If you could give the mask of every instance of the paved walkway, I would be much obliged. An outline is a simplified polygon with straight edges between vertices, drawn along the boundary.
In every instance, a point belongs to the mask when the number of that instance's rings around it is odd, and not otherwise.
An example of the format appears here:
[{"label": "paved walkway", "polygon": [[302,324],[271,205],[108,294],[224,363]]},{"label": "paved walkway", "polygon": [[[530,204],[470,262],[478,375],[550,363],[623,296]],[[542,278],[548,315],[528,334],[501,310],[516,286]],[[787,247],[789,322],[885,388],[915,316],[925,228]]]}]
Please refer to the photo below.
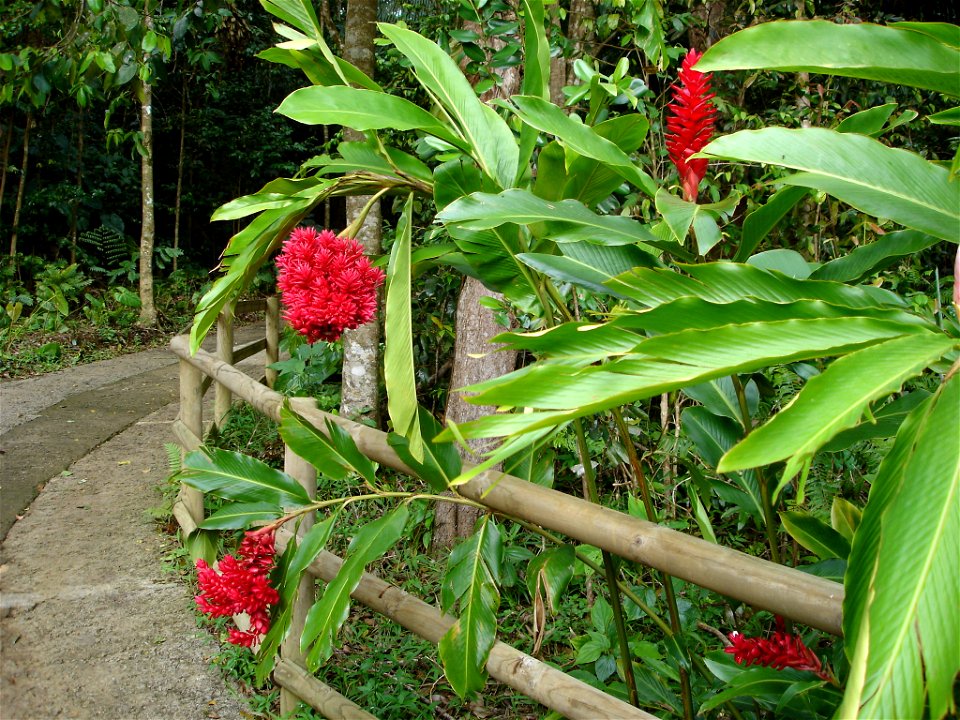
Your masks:
[{"label": "paved walkway", "polygon": [[[4,515],[15,506],[0,552],[0,713],[2,720],[43,720],[47,718],[109,718],[119,720],[160,720],[250,717],[236,691],[228,686],[209,660],[217,648],[208,634],[196,628],[189,586],[163,567],[165,558],[178,551],[177,542],[160,532],[149,510],[163,503],[157,489],[169,473],[164,443],[173,441],[170,426],[176,415],[177,375],[175,358],[167,352],[152,351],[113,361],[122,377],[86,366],[50,376],[0,385],[0,408],[6,432],[0,435],[3,468],[0,492]],[[21,506],[24,484],[46,483],[25,512]],[[25,382],[30,401],[14,404],[11,399],[22,397]],[[83,380],[71,386],[68,374],[76,370]],[[38,394],[51,402],[46,408],[36,407]]]}]

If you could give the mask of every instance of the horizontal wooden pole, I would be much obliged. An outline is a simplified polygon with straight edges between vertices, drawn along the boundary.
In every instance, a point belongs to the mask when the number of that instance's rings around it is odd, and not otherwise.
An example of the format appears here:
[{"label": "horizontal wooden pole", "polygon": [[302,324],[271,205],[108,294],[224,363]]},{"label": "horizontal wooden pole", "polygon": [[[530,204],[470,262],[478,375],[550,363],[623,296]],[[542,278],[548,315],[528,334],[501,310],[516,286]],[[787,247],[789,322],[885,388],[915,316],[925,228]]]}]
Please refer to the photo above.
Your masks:
[{"label": "horizontal wooden pole", "polygon": [[244,300],[236,302],[233,311],[234,316],[251,313],[264,312],[267,307],[266,300],[262,298],[258,299]]},{"label": "horizontal wooden pole", "polygon": [[234,349],[233,359],[234,363],[238,363],[252,356],[265,349],[267,345],[267,341],[265,337],[240,346]]},{"label": "horizontal wooden pole", "polygon": [[330,720],[377,720],[375,716],[369,713],[310,674],[305,669],[290,661],[280,658],[273,672],[274,679],[277,684],[293,693]]},{"label": "horizontal wooden pole", "polygon": [[[498,640],[491,651],[486,667],[492,677],[572,720],[594,720],[598,718],[648,720],[657,720],[653,716],[566,674]],[[435,607],[370,573],[364,573],[360,583],[351,595],[357,600],[432,643],[437,644],[456,619],[443,614]],[[343,562],[340,557],[323,550],[309,568],[310,573],[327,582],[335,578]],[[293,533],[281,529],[276,536],[278,548],[285,548]]]},{"label": "horizontal wooden pole", "polygon": [[197,436],[177,417],[172,424],[172,430],[181,447],[187,452],[192,452],[199,449],[203,443],[202,439]]},{"label": "horizontal wooden pole", "polygon": [[[505,474],[487,471],[458,489],[459,493],[499,512],[515,516],[611,552],[626,559],[647,565],[734,599],[840,636],[841,632],[843,589],[842,585],[724,547]],[[225,384],[269,417],[278,419],[283,397],[202,350],[190,357],[188,336],[177,336],[170,342],[174,353]],[[408,474],[413,474],[387,443],[385,433],[312,408],[309,403],[292,400],[292,406],[320,430],[325,430],[325,420],[332,420],[351,434],[361,451],[375,461]]]}]

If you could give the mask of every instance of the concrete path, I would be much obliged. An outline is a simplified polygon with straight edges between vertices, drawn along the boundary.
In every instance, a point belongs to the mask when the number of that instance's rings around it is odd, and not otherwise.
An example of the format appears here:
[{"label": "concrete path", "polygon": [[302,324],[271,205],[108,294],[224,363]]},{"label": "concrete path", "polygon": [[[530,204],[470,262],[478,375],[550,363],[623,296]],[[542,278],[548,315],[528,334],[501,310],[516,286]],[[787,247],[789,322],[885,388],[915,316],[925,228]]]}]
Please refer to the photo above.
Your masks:
[{"label": "concrete path", "polygon": [[[209,663],[216,650],[212,637],[196,628],[189,580],[164,569],[165,560],[180,547],[174,539],[160,532],[149,511],[163,502],[157,490],[169,473],[164,443],[173,441],[170,426],[177,413],[177,365],[171,353],[148,351],[141,354],[14,383],[0,385],[5,433],[0,438],[2,469],[0,493],[4,518],[11,512],[9,530],[0,548],[0,717],[4,720],[43,720],[47,718],[109,718],[119,720],[160,720],[249,717],[240,696]],[[43,488],[26,510],[19,506],[27,495],[22,488]],[[38,394],[52,403],[38,408]]]}]

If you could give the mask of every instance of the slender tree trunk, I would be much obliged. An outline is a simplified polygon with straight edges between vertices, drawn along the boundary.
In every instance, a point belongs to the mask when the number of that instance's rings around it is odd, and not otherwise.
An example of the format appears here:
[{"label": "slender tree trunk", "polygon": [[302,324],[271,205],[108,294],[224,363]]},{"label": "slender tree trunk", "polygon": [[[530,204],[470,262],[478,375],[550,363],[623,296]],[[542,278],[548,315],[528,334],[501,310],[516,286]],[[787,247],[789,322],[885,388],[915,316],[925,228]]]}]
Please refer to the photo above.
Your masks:
[{"label": "slender tree trunk", "polygon": [[2,213],[3,201],[9,165],[9,154],[12,136],[13,126],[13,115],[12,112],[5,126],[2,156],[0,160],[0,226],[2,226]]},{"label": "slender tree trunk", "polygon": [[18,232],[23,201],[25,190],[28,166],[30,130],[33,123],[33,117],[32,112],[28,112],[24,129],[23,144],[23,151],[22,164],[17,196],[15,204],[10,243],[10,248],[9,253],[11,257],[16,255],[17,249]]},{"label": "slender tree trunk", "polygon": [[184,82],[182,91],[180,121],[181,121],[179,149],[177,172],[177,181],[175,198],[174,215],[173,247],[175,252],[173,257],[172,266],[174,273],[178,268],[178,262],[177,251],[180,246],[180,228],[182,191],[184,168],[185,135],[186,121],[187,93],[186,82]]},{"label": "slender tree trunk", "polygon": [[[551,56],[550,65],[550,78],[549,89],[551,102],[562,107],[564,104],[565,100],[562,90],[567,83],[566,72],[566,60],[562,54]],[[549,16],[550,25],[554,27],[557,34],[562,34],[559,4],[550,5]]]},{"label": "slender tree trunk", "polygon": [[[354,330],[348,330],[343,335],[343,347],[344,353],[341,394],[341,415],[353,418],[364,417],[379,425],[379,378],[381,331],[379,311],[370,322]],[[377,0],[350,0],[347,5],[344,35],[343,57],[372,77],[375,69],[375,41],[377,13]],[[379,201],[371,209],[357,235],[367,255],[378,255],[381,251],[381,215]],[[369,199],[365,196],[351,196],[346,199],[346,212],[348,227],[359,216]],[[363,141],[364,134],[345,128],[344,138],[349,141]]]},{"label": "slender tree trunk", "polygon": [[157,317],[154,302],[154,291],[152,259],[155,237],[152,117],[152,85],[144,82],[141,106],[141,123],[142,145],[141,169],[142,221],[139,266],[139,291],[141,307],[138,321],[140,325],[151,327],[156,325]]},{"label": "slender tree trunk", "polygon": [[71,242],[70,249],[70,264],[75,263],[76,259],[78,235],[78,210],[80,198],[82,191],[83,166],[84,144],[84,111],[81,106],[78,111],[78,124],[76,182],[76,196],[71,203],[71,212],[70,235]]},{"label": "slender tree trunk", "polygon": [[596,17],[595,8],[593,0],[571,0],[568,15],[568,37],[573,47],[573,52],[567,60],[566,77],[574,78],[573,65],[576,59],[593,55],[595,34],[594,26]]},{"label": "slender tree trunk", "polygon": [[[457,304],[454,355],[445,418],[459,424],[490,414],[494,408],[468,403],[456,389],[506,374],[515,368],[517,354],[513,351],[499,351],[488,340],[504,330],[497,322],[495,312],[481,305],[479,300],[485,296],[501,299],[502,295],[489,290],[477,279],[466,277]],[[453,546],[458,539],[471,535],[480,513],[478,508],[452,503],[439,503],[436,512],[432,542],[432,549],[439,552]],[[519,67],[500,70],[501,82],[481,97],[486,103],[497,97],[508,97],[519,92],[521,80]],[[494,440],[472,440],[469,445],[474,453],[483,453],[496,445]],[[495,39],[489,43],[494,52],[502,47],[503,42]],[[515,20],[515,15],[504,13],[503,20]],[[477,25],[468,28],[481,32]]]}]

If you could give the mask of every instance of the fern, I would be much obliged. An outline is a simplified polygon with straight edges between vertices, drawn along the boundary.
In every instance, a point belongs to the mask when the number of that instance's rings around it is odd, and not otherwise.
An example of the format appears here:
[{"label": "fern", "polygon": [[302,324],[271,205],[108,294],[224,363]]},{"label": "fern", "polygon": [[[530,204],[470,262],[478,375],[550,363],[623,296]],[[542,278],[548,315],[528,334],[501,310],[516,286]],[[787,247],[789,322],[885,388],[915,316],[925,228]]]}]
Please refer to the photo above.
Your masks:
[{"label": "fern", "polygon": [[129,256],[132,246],[128,239],[120,232],[106,225],[102,225],[97,228],[83,232],[79,236],[78,241],[92,248],[102,266],[93,269],[103,272],[116,267]]},{"label": "fern", "polygon": [[181,455],[181,447],[175,443],[164,443],[164,448],[167,454],[168,465],[171,475],[179,473],[182,468]]}]

